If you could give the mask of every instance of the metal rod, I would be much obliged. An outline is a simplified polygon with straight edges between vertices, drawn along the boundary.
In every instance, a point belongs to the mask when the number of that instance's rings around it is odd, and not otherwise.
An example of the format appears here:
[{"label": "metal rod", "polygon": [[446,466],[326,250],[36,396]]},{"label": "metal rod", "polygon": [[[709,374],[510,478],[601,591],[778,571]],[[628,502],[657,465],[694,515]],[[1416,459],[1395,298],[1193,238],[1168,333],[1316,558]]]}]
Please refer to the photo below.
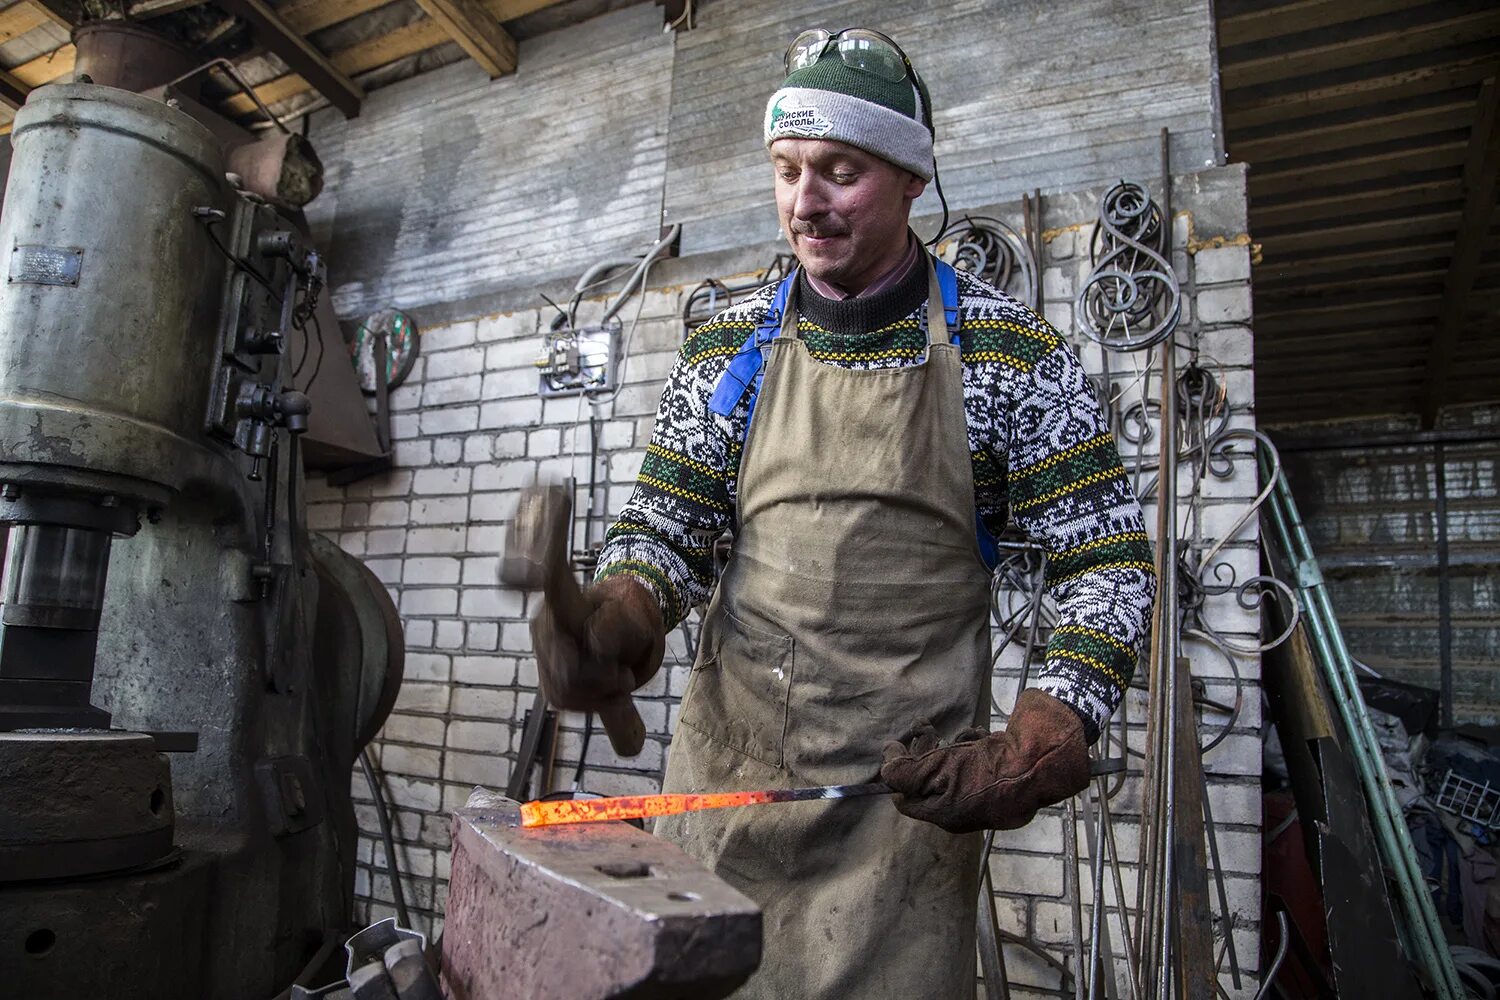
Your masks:
[{"label": "metal rod", "polygon": [[1131,933],[1119,859],[1119,852],[1112,820],[1109,811],[1109,798],[1106,796],[1100,799],[1101,821],[1107,839],[1111,871],[1124,945],[1127,968],[1127,978],[1131,1000],[1139,1000],[1138,981],[1140,964]]},{"label": "metal rod", "polygon": [[993,892],[993,886],[989,868],[989,859],[995,831],[989,830],[985,834],[981,860],[980,891],[977,919],[980,960],[987,1000],[1010,1000],[1009,985]]},{"label": "metal rod", "polygon": [[1225,943],[1233,986],[1237,990],[1242,988],[1241,976],[1237,957],[1237,949],[1233,940],[1233,914],[1229,907],[1224,876],[1220,859],[1206,770],[1199,770],[1202,781],[1203,809],[1206,835],[1221,915],[1224,923]]},{"label": "metal rod", "polygon": [[888,785],[877,783],[820,786],[804,788],[715,793],[671,793],[623,796],[581,800],[534,801],[521,805],[521,827],[647,818],[693,811],[784,802],[839,799],[893,793]]},{"label": "metal rod", "polygon": [[[1160,481],[1157,499],[1160,523],[1166,526],[1159,543],[1163,546],[1164,577],[1158,584],[1165,596],[1161,603],[1163,636],[1159,648],[1161,671],[1167,682],[1164,698],[1166,750],[1162,756],[1165,778],[1163,784],[1165,805],[1163,863],[1158,894],[1162,902],[1158,967],[1156,971],[1156,993],[1160,1000],[1170,1000],[1175,918],[1176,765],[1180,720],[1178,716],[1178,602],[1177,583],[1178,555],[1176,522],[1177,414],[1176,340],[1171,335],[1163,342],[1162,363]],[[1162,243],[1164,259],[1171,262],[1173,229],[1168,129],[1161,129],[1162,214]]]},{"label": "metal rod", "polygon": [[1074,1000],[1084,1000],[1085,979],[1081,890],[1079,875],[1078,825],[1077,796],[1068,798],[1065,821],[1067,826],[1064,841],[1065,865],[1067,880],[1067,891],[1071,914],[1073,941],[1073,988]]},{"label": "metal rod", "polygon": [[1451,728],[1454,724],[1453,668],[1451,642],[1451,582],[1449,576],[1449,552],[1445,445],[1440,441],[1434,445],[1435,513],[1437,549],[1438,593],[1439,612],[1438,616],[1439,642],[1441,721],[1444,728]]},{"label": "metal rod", "polygon": [[[1104,918],[1105,906],[1103,896],[1104,868],[1103,845],[1103,812],[1096,818],[1086,793],[1083,802],[1083,816],[1091,864],[1091,905],[1088,959],[1088,1000],[1101,1000],[1101,981],[1105,979],[1103,964],[1108,947],[1106,939],[1107,924]],[[1106,781],[1101,777],[1095,781],[1095,793],[1102,800],[1106,794]]]}]

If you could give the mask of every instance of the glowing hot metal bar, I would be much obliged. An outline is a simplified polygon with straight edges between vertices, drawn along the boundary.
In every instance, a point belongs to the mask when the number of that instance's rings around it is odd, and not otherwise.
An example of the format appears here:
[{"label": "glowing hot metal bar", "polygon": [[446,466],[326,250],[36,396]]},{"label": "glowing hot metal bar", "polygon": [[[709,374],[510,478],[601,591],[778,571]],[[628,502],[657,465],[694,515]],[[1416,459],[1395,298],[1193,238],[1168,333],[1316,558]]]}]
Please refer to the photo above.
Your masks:
[{"label": "glowing hot metal bar", "polygon": [[883,783],[836,785],[809,788],[721,793],[682,793],[626,796],[579,800],[537,801],[526,803],[520,806],[522,827],[646,818],[699,810],[781,802],[843,798],[890,793],[891,789]]}]

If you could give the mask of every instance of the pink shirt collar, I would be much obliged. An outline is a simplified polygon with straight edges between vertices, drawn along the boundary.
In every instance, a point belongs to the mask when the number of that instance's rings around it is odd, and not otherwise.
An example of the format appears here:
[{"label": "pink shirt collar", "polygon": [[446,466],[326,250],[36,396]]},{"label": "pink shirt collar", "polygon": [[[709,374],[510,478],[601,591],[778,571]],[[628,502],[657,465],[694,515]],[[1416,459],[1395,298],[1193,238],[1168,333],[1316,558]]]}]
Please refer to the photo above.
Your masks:
[{"label": "pink shirt collar", "polygon": [[825,298],[836,300],[870,297],[895,285],[905,278],[920,256],[921,244],[909,230],[907,251],[903,259],[856,295],[852,296],[838,287],[822,281],[805,272],[805,277],[813,290]]}]

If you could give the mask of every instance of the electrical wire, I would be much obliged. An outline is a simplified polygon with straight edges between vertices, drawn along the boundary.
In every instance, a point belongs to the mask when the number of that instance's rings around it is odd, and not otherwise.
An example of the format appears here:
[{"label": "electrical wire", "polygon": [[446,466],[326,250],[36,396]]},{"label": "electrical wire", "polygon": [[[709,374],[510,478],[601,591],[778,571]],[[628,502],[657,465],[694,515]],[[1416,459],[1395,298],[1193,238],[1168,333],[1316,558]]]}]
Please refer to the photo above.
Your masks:
[{"label": "electrical wire", "polygon": [[370,759],[368,747],[361,749],[359,757],[361,767],[375,803],[378,826],[384,844],[388,877],[392,887],[393,899],[399,925],[408,928],[413,927],[404,896],[395,855],[395,849],[384,794],[376,775],[376,770]]},{"label": "electrical wire", "polygon": [[247,260],[234,254],[219,238],[213,227],[223,221],[223,212],[217,212],[217,214],[200,216],[205,221],[205,230],[214,246],[232,265],[246,273],[264,287],[278,304],[283,301],[282,295],[272,286],[267,278]]},{"label": "electrical wire", "polygon": [[310,389],[318,377],[324,358],[325,347],[320,323],[315,313],[311,317],[319,348],[318,356],[313,369],[303,389]]}]

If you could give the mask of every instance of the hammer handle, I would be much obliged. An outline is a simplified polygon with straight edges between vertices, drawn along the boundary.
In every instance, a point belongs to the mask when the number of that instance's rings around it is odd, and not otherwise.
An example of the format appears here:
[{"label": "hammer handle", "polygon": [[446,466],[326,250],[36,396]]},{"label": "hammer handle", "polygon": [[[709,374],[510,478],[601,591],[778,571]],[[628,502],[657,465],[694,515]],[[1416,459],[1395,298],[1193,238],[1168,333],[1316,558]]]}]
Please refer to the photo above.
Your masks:
[{"label": "hammer handle", "polygon": [[634,757],[642,750],[645,738],[644,723],[629,694],[619,696],[599,707],[598,714],[615,753],[624,758]]},{"label": "hammer handle", "polygon": [[[545,577],[544,593],[560,626],[576,636],[583,635],[589,613],[588,604],[576,579],[561,559],[554,559],[549,563]],[[616,754],[621,757],[634,757],[642,750],[645,738],[644,723],[631,697],[625,693],[600,706],[597,713]]]}]

